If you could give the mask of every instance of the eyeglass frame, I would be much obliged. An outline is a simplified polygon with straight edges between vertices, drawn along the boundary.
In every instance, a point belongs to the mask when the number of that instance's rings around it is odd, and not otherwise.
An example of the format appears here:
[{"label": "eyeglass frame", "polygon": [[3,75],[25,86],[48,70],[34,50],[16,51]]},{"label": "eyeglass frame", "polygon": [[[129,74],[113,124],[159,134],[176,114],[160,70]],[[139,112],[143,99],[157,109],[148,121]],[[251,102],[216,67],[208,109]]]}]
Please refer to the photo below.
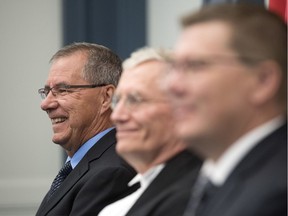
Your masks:
[{"label": "eyeglass frame", "polygon": [[[46,99],[49,93],[52,92],[52,95],[56,97],[58,95],[64,92],[67,94],[69,91],[69,89],[77,89],[77,88],[81,89],[94,88],[106,86],[108,84],[100,84],[82,85],[71,85],[63,84],[59,84],[52,87],[53,88],[47,86],[43,88],[38,89],[38,92],[43,100]],[[48,93],[45,93],[45,89],[46,91]],[[54,88],[54,92],[53,90]]]},{"label": "eyeglass frame", "polygon": [[165,60],[173,71],[182,71],[186,74],[201,71],[206,69],[214,65],[221,64],[221,63],[232,64],[237,62],[243,64],[252,66],[256,64],[260,61],[261,61],[261,58],[252,56],[248,56],[228,55],[213,55],[215,56],[204,57],[200,57],[193,59],[187,59],[186,61],[180,62],[174,61],[176,60],[170,57]]}]

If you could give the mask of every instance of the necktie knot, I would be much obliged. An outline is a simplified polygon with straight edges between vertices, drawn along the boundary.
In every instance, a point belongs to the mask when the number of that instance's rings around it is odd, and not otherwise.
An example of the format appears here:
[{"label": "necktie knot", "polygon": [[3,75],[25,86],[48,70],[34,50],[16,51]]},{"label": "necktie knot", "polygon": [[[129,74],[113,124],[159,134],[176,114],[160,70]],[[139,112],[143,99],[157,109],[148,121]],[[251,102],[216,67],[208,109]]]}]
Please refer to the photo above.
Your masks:
[{"label": "necktie knot", "polygon": [[65,164],[61,169],[58,174],[59,175],[64,177],[65,175],[65,179],[72,170],[72,167],[70,161],[66,162]]},{"label": "necktie knot", "polygon": [[207,203],[207,199],[212,196],[213,192],[217,189],[208,178],[208,177],[201,175],[200,175],[194,185],[192,189],[190,199],[188,203],[187,207],[185,211],[184,216],[193,216],[198,215],[197,212],[200,212],[203,208],[203,203],[204,205],[206,201]]}]

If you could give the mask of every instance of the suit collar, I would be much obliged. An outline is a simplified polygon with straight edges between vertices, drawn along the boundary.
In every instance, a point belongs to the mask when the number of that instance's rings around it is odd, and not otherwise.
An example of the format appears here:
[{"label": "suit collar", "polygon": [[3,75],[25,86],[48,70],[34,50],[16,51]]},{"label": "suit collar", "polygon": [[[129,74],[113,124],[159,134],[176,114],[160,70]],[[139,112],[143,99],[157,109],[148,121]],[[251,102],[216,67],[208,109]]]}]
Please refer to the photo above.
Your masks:
[{"label": "suit collar", "polygon": [[86,154],[75,168],[67,177],[62,184],[53,195],[49,201],[45,203],[46,197],[44,198],[44,202],[42,207],[42,203],[38,212],[42,212],[41,215],[44,215],[48,213],[54,206],[58,204],[61,200],[78,181],[89,171],[89,163],[92,161],[96,160],[101,157],[102,154],[114,144],[116,143],[116,139],[115,137],[116,131],[117,130],[113,129],[112,130],[102,137]]},{"label": "suit collar", "polygon": [[267,160],[268,161],[270,158],[275,157],[275,156],[279,151],[283,151],[287,152],[287,121],[286,123],[269,135],[262,140],[258,142],[256,146],[243,158],[237,167],[231,174],[229,178],[236,178],[240,177],[245,178],[249,175],[251,174],[251,170],[255,170],[256,167],[263,166]]},{"label": "suit collar", "polygon": [[206,160],[201,170],[201,173],[206,176],[216,185],[221,186],[226,180],[234,169],[249,152],[259,143],[279,128],[283,125],[283,117],[277,117],[266,123],[252,130],[240,138],[224,152],[224,154],[215,162],[211,160]]},{"label": "suit collar", "polygon": [[72,166],[74,169],[77,165],[90,149],[106,134],[114,128],[111,127],[97,134],[84,143],[75,153],[71,159],[68,155],[68,159],[66,160],[70,160]]},{"label": "suit collar", "polygon": [[[198,157],[191,153],[187,151],[183,151],[174,157],[169,160],[166,165],[158,175],[151,183],[148,188],[147,188],[136,202],[128,212],[127,215],[133,215],[140,209],[147,209],[144,211],[149,211],[149,208],[143,208],[143,206],[148,206],[152,203],[156,203],[165,196],[172,196],[166,193],[168,192],[172,185],[176,186],[176,182],[177,182],[189,175],[189,181],[193,182],[195,177],[199,170],[202,163]],[[191,174],[191,179],[190,177]]]},{"label": "suit collar", "polygon": [[[287,158],[287,123],[279,128],[271,134],[259,142],[242,160],[235,168],[231,174],[227,179],[223,185],[217,189],[215,196],[211,197],[207,203],[205,212],[209,212],[218,215],[217,210],[221,211],[222,215],[228,215],[223,210],[228,210],[245,189],[247,193],[247,181],[255,180],[255,178],[260,178],[257,173],[262,172],[262,177],[267,178],[274,179],[273,174],[270,176],[263,174],[263,170],[267,169],[266,174],[270,173],[274,168],[275,173],[279,172],[286,176],[285,171],[287,168],[286,164]],[[254,182],[254,187],[257,187],[257,182]],[[266,164],[270,164],[268,168]],[[277,163],[277,166],[274,164]],[[270,186],[274,187],[273,185]]]}]

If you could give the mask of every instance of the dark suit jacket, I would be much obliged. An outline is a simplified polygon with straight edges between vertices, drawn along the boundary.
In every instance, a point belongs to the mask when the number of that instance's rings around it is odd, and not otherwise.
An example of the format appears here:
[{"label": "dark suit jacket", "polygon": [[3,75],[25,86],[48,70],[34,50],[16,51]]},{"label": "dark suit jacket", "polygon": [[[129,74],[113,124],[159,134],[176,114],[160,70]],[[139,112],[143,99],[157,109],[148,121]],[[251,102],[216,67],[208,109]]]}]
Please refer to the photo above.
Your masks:
[{"label": "dark suit jacket", "polygon": [[116,130],[113,129],[99,140],[86,154],[78,164],[67,177],[51,198],[47,201],[45,197],[40,206],[36,215],[41,216],[47,215],[56,216],[73,215],[77,216],[88,215],[97,215],[102,208],[118,199],[130,190],[127,186],[128,182],[135,176],[136,172],[116,154],[115,149],[116,138],[115,137]]},{"label": "dark suit jacket", "polygon": [[175,216],[182,215],[189,197],[190,193],[190,189],[195,180],[202,163],[199,158],[192,154],[186,151],[184,151],[169,161],[163,169],[153,181],[139,198],[126,215],[129,216]]},{"label": "dark suit jacket", "polygon": [[246,156],[239,164],[231,174],[223,186],[216,190],[213,196],[207,200],[207,205],[202,206],[204,209],[201,215],[206,216],[287,216],[287,124],[267,137],[257,144]]}]

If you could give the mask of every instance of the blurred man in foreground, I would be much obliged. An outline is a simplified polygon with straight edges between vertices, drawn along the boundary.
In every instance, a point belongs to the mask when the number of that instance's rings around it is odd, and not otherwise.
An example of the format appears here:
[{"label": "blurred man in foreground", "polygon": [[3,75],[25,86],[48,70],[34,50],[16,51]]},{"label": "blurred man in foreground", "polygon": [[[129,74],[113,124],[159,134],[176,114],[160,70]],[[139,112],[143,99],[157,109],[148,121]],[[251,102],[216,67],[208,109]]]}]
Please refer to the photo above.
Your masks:
[{"label": "blurred man in foreground", "polygon": [[199,190],[200,186],[195,186],[185,215],[222,216],[254,216],[258,215],[273,216],[287,215],[287,67],[287,27],[281,18],[262,8],[250,5],[232,4],[206,7],[194,14],[190,15],[183,19],[183,30],[175,47],[175,52],[171,62],[172,70],[166,82],[174,107],[175,122],[177,135],[187,142],[190,149],[198,153],[205,161],[198,179],[199,185],[206,181],[201,194]]}]

